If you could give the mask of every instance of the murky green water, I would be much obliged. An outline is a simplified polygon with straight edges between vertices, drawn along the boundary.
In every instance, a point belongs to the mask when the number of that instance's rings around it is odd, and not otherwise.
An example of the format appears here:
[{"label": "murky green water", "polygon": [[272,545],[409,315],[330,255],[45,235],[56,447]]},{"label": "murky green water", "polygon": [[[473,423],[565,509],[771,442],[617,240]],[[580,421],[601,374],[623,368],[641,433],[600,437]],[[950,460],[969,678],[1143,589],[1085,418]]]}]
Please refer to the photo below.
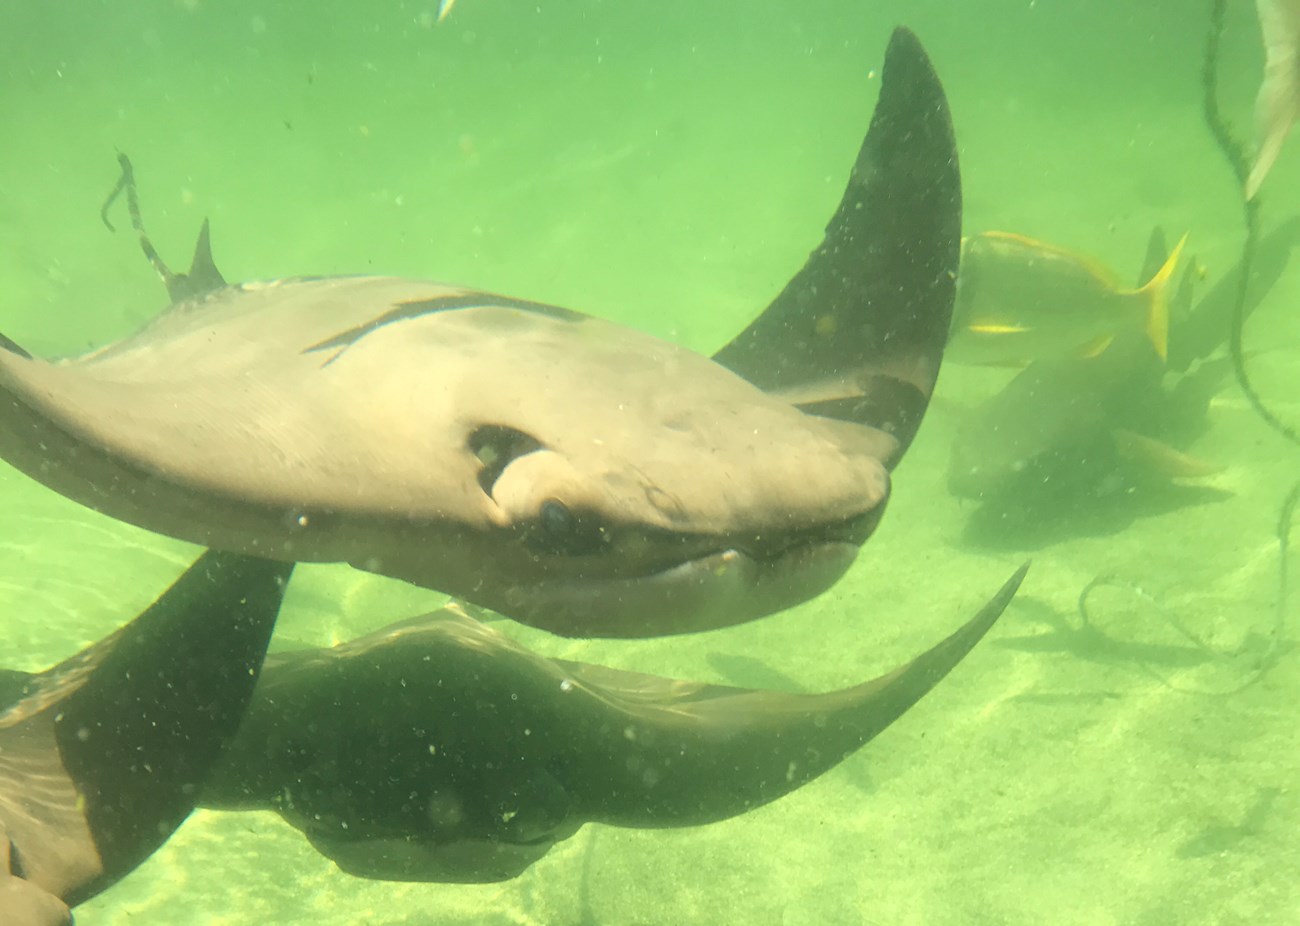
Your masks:
[{"label": "murky green water", "polygon": [[[0,5],[0,330],[37,354],[72,353],[128,333],[166,301],[130,234],[106,232],[96,212],[117,176],[116,149],[133,156],[152,236],[167,258],[182,264],[202,217],[211,217],[217,262],[233,280],[335,272],[389,272],[459,282],[593,312],[711,352],[766,304],[818,240],[867,124],[888,31],[904,22],[926,43],[950,95],[962,157],[966,230],[1015,230],[1093,254],[1131,277],[1153,224],[1183,232],[1211,278],[1236,262],[1242,229],[1232,181],[1201,120],[1199,73],[1208,3],[912,2],[739,3],[460,0],[448,22],[434,26],[432,3],[6,2]],[[689,831],[637,832],[588,827],[515,882],[481,887],[383,884],[343,876],[273,815],[199,813],[148,863],[77,914],[92,924],[781,924],[1289,924],[1300,918],[1300,806],[1296,794],[1300,668],[1285,624],[1275,666],[1246,689],[1262,642],[1276,634],[1276,508],[1300,469],[1300,453],[1267,430],[1230,385],[1217,396],[1193,452],[1224,467],[1196,485],[1223,491],[1185,504],[1135,505],[1086,533],[1066,521],[1041,535],[970,535],[971,506],[947,494],[944,474],[954,429],[970,406],[1005,383],[1008,371],[950,368],[897,480],[889,514],[850,575],[826,596],[780,616],[724,632],[662,641],[582,644],[524,635],[547,653],[686,677],[717,678],[710,654],[746,653],[817,689],[841,686],[898,663],[948,631],[1032,554],[1031,578],[994,633],[927,701],[843,766],[785,800],[732,822]],[[9,665],[38,668],[98,638],[149,602],[194,551],[96,515],[0,468],[0,635]],[[438,596],[342,568],[306,567],[295,580],[278,633],[285,643],[341,640],[436,604]],[[1300,266],[1293,267],[1250,323],[1246,341],[1257,386],[1284,418],[1300,422]],[[1260,60],[1253,10],[1233,1],[1225,37],[1225,109],[1246,128]],[[1289,217],[1300,192],[1300,141],[1292,141],[1264,191],[1265,227]],[[1112,573],[1150,595],[1106,589],[1093,598],[1094,633],[1081,629],[1075,601],[1087,582]]]}]

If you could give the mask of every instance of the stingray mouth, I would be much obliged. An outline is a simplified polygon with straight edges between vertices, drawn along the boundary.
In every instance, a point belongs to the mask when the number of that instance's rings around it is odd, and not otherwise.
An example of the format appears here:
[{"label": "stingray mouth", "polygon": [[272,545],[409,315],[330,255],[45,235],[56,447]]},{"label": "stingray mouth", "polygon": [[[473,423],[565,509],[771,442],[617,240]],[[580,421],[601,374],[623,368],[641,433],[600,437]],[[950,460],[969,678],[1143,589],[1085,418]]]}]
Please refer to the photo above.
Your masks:
[{"label": "stingray mouth", "polygon": [[797,554],[802,548],[813,548],[823,545],[848,544],[858,548],[871,536],[878,524],[883,513],[884,505],[880,504],[868,511],[836,521],[799,529],[783,531],[778,530],[750,535],[741,535],[734,538],[729,548],[737,554],[746,556],[757,562],[775,561],[793,551]]},{"label": "stingray mouth", "polygon": [[656,559],[649,568],[633,574],[613,576],[565,576],[507,590],[507,614],[532,625],[564,636],[630,638],[661,636],[714,629],[742,623],[792,607],[829,589],[847,570],[878,523],[885,507],[882,502],[869,510],[828,523],[789,530],[772,530],[711,538],[691,537],[681,538],[689,553],[671,560]]}]

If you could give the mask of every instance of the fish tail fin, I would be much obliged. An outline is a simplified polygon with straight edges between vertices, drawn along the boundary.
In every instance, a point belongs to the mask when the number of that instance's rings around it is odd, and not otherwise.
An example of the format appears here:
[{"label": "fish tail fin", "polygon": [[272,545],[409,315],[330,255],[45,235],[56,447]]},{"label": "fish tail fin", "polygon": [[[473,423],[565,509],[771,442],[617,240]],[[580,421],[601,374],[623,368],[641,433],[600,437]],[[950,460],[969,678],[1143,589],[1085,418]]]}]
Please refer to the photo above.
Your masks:
[{"label": "fish tail fin", "polygon": [[1162,360],[1167,358],[1170,318],[1170,302],[1169,287],[1180,260],[1187,238],[1185,233],[1156,274],[1138,291],[1146,308],[1145,333]]}]

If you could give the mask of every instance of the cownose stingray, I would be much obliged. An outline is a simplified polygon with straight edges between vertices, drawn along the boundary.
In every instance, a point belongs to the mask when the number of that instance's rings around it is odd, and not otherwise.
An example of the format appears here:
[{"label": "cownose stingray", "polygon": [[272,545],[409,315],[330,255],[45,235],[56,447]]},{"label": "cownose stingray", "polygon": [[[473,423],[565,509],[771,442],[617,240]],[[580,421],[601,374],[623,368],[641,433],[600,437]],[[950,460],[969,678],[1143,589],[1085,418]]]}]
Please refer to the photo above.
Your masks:
[{"label": "cownose stingray", "polygon": [[0,671],[0,922],[8,926],[37,926],[70,922],[69,909],[113,884],[156,850],[193,809],[198,790],[247,708],[292,565],[211,551],[202,557],[148,609],[115,634],[41,674]]},{"label": "cownose stingray", "polygon": [[695,683],[540,657],[453,606],[333,648],[271,655],[241,729],[202,793],[201,804],[220,809],[275,809],[319,850],[350,874],[377,879],[480,882],[513,878],[588,822],[642,828],[694,826],[722,820],[771,802],[823,774],[886,728],[948,674],[995,622],[1022,580],[1027,564],[962,628],[911,662],[870,682],[824,694],[795,694]]},{"label": "cownose stingray", "polygon": [[0,353],[0,457],[58,492],[128,522],[210,547],[297,561],[339,561],[449,593],[539,627],[570,635],[643,636],[720,627],[769,614],[822,592],[842,575],[877,522],[889,493],[889,472],[914,436],[934,384],[949,323],[959,246],[960,185],[951,123],[942,87],[916,37],[901,28],[890,39],[874,116],[843,196],[822,243],[767,310],[711,361],[667,342],[562,308],[416,280],[355,276],[224,285],[202,237],[190,275],[164,274],[177,303],[138,333],[80,358],[52,363],[31,357],[11,342]]}]

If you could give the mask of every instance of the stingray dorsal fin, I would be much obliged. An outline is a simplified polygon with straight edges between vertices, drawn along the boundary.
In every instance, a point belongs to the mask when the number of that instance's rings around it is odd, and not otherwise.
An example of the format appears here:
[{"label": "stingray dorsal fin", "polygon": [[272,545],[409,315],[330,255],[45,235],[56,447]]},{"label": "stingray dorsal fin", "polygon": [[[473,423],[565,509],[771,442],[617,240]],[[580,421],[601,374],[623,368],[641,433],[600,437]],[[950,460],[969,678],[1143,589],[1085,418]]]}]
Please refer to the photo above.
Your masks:
[{"label": "stingray dorsal fin", "polygon": [[205,218],[199,233],[189,273],[175,274],[161,258],[148,236],[142,221],[132,163],[127,155],[119,152],[118,159],[121,172],[118,181],[101,208],[101,219],[111,232],[116,230],[108,218],[109,209],[119,196],[125,193],[132,225],[139,238],[141,249],[164,284],[173,305],[200,297],[227,285],[225,279],[215,265],[211,251],[209,221]]},{"label": "stingray dorsal fin", "polygon": [[173,304],[197,298],[227,286],[227,282],[217,268],[213,259],[211,249],[209,220],[205,218],[198,235],[190,268],[186,274],[173,275],[171,279],[166,281],[169,295]]}]

